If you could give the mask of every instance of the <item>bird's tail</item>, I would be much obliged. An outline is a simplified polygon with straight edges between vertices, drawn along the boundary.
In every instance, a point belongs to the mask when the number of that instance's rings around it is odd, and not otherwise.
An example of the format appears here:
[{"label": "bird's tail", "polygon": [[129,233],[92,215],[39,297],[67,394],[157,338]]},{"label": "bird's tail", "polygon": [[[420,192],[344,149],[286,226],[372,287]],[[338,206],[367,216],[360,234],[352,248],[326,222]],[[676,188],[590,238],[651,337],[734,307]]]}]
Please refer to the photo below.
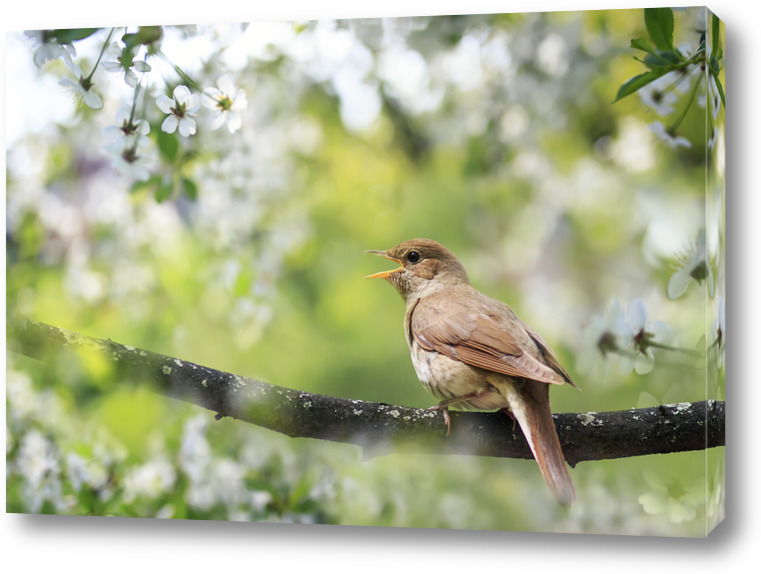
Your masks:
[{"label": "bird's tail", "polygon": [[575,499],[575,491],[561,447],[551,413],[549,401],[549,384],[525,380],[510,386],[507,398],[512,412],[519,424],[543,475],[549,487],[559,504],[569,508]]}]

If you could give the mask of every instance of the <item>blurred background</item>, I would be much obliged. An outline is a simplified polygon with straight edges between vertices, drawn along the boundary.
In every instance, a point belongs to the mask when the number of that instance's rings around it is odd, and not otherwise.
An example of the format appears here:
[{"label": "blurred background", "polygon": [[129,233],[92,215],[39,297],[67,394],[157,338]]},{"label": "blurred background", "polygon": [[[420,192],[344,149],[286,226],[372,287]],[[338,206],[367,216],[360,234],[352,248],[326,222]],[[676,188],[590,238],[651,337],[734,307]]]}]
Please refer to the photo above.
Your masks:
[{"label": "blurred background", "polygon": [[[647,126],[659,117],[637,94],[612,104],[620,84],[643,71],[629,42],[646,34],[642,10],[602,11],[162,27],[158,53],[138,54],[150,64],[135,113],[150,123],[149,177],[135,179],[116,170],[105,152],[103,129],[115,124],[119,106],[132,104],[133,87],[100,66],[91,77],[103,108],[79,106],[58,82],[73,73],[61,58],[34,65],[40,47],[21,31],[6,38],[7,146],[6,250],[7,312],[280,385],[342,397],[421,407],[435,404],[414,375],[402,331],[403,303],[390,286],[362,278],[392,265],[362,251],[387,248],[412,237],[430,237],[448,246],[466,266],[474,287],[509,304],[548,341],[583,391],[552,389],[555,412],[603,411],[724,397],[722,358],[710,352],[723,303],[723,131],[710,148],[705,106],[691,105],[679,131],[692,145],[670,148]],[[723,518],[723,449],[580,464],[572,473],[578,500],[570,512],[557,508],[533,461],[394,455],[364,461],[357,447],[286,437],[210,413],[113,381],[97,362],[80,357],[46,365],[7,353],[7,511],[17,512],[478,529],[700,536]],[[165,133],[155,98],[192,79],[199,87],[214,86],[228,72],[247,100],[239,130],[211,129],[207,110],[199,110],[194,137]],[[622,310],[640,298],[648,319],[670,325],[672,347],[703,351],[707,358],[658,348],[649,373],[599,352],[593,327],[619,303]],[[703,233],[712,281],[693,281],[675,298],[667,288]],[[705,9],[675,10],[675,42],[696,49]],[[111,29],[103,29],[76,43],[76,62],[86,75],[92,69]]]}]

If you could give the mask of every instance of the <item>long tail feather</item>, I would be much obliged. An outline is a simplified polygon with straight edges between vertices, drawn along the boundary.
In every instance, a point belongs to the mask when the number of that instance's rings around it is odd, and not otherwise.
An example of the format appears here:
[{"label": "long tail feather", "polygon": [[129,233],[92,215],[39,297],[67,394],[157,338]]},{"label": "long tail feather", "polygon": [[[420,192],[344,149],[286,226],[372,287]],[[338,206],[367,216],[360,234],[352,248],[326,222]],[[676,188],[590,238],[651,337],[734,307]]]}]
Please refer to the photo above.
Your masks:
[{"label": "long tail feather", "polygon": [[511,384],[507,396],[510,407],[524,434],[547,484],[560,505],[569,508],[575,499],[575,491],[560,444],[550,410],[548,384],[531,381],[523,381],[524,384]]}]

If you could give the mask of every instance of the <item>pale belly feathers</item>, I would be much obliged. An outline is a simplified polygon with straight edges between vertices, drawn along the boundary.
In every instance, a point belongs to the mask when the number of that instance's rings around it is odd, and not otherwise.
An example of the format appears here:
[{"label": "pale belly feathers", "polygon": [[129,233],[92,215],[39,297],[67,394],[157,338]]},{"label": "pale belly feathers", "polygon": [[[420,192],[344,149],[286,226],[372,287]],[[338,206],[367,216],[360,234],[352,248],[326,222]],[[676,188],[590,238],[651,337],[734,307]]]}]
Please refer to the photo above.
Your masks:
[{"label": "pale belly feathers", "polygon": [[511,383],[508,377],[482,370],[451,359],[437,352],[423,349],[413,339],[410,349],[413,366],[420,381],[427,390],[440,400],[445,400],[463,396],[489,388],[482,397],[453,405],[451,409],[495,411],[509,406],[507,399],[504,395]]}]

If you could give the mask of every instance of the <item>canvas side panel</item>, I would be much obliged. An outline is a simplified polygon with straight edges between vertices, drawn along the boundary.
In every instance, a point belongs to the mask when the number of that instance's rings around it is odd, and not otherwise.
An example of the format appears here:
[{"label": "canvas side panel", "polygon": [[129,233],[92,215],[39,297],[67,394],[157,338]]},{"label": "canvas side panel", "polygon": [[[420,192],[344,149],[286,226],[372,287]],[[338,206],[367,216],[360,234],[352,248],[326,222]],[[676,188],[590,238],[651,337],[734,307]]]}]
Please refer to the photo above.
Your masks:
[{"label": "canvas side panel", "polygon": [[[707,309],[707,369],[706,386],[707,400],[725,401],[725,340],[726,336],[725,317],[726,294],[725,287],[725,178],[725,103],[725,69],[717,63],[724,61],[725,32],[724,23],[707,8],[707,22],[706,45],[708,58],[705,81],[708,98],[705,109],[707,142],[706,151],[706,222],[708,259],[714,279],[713,293],[709,285],[706,293]],[[706,449],[706,529],[708,533],[725,518],[725,447]]]}]

